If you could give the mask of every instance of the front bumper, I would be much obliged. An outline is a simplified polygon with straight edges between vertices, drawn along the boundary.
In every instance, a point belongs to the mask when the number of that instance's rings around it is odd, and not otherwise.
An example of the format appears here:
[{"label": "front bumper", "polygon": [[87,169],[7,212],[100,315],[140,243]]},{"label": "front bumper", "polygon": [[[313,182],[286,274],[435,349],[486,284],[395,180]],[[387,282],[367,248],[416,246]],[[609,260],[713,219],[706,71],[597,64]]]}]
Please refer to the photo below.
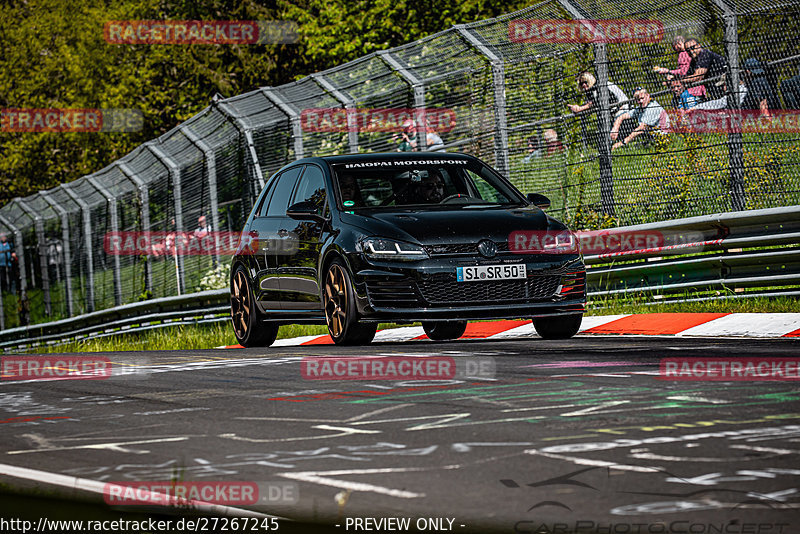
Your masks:
[{"label": "front bumper", "polygon": [[[396,263],[381,265],[364,263],[354,274],[354,278],[359,314],[365,320],[410,321],[457,319],[490,319],[523,318],[583,313],[586,300],[586,283],[585,268],[579,255],[557,256],[538,255],[523,258],[509,254],[488,260],[473,258],[434,258],[406,265]],[[525,280],[513,280],[457,282],[455,272],[457,266],[517,263],[525,262],[527,275]]]}]

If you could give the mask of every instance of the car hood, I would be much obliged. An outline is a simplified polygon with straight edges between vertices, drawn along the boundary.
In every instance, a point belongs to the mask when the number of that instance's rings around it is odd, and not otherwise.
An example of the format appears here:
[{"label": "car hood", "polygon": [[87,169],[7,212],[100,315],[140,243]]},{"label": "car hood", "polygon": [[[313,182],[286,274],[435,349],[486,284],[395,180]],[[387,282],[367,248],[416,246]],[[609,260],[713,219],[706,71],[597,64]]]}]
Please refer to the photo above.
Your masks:
[{"label": "car hood", "polygon": [[463,208],[451,210],[414,210],[408,209],[392,211],[369,212],[365,210],[357,214],[343,214],[343,222],[357,226],[367,235],[416,242],[427,245],[440,244],[474,243],[486,238],[499,243],[507,241],[511,233],[516,231],[547,230],[551,220],[538,208],[532,207],[524,208]]}]

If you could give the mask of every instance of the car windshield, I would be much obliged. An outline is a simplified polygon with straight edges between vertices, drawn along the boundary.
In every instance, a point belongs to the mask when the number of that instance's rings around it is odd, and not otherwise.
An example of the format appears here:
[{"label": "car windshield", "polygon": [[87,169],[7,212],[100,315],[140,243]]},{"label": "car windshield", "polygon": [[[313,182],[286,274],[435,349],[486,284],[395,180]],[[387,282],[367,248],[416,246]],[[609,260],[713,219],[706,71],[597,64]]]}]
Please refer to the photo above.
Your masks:
[{"label": "car windshield", "polygon": [[488,167],[477,162],[455,159],[444,162],[435,160],[378,160],[337,164],[333,165],[334,176],[338,186],[338,204],[346,210],[363,208],[374,209],[404,207],[428,207],[436,205],[458,205],[462,207],[499,206],[519,205],[526,203],[520,193],[505,183]]}]

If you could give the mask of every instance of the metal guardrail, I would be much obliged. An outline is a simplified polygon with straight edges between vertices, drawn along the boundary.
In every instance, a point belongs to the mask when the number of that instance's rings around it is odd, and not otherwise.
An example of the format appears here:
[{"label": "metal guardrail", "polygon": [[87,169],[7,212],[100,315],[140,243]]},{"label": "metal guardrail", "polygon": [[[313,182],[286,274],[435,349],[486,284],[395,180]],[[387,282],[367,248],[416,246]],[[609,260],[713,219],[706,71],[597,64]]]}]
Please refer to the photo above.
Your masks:
[{"label": "metal guardrail", "polygon": [[[633,293],[643,294],[646,300],[659,301],[694,290],[720,290],[744,293],[748,288],[764,288],[757,296],[773,295],[777,293],[795,295],[800,293],[800,206],[785,207],[710,215],[652,224],[646,224],[612,229],[616,233],[648,235],[654,232],[663,234],[663,243],[655,247],[585,256],[589,297],[615,296]],[[782,286],[797,286],[798,291],[780,291],[773,288]],[[741,296],[754,296],[753,292]]]},{"label": "metal guardrail", "polygon": [[[641,302],[685,302],[711,299],[762,296],[800,296],[800,206],[787,207],[708,215],[658,223],[614,228],[607,231],[622,235],[662,235],[658,246],[585,256],[589,299],[635,294],[642,297]],[[58,321],[0,331],[0,351],[21,350],[25,347],[149,330],[178,324],[229,321],[229,289],[221,289],[145,301],[86,314]],[[727,294],[682,298],[688,291],[722,290]],[[747,291],[754,288],[762,288],[757,292]]]},{"label": "metal guardrail", "polygon": [[229,320],[230,306],[229,302],[230,294],[228,289],[221,289],[150,300],[135,303],[86,314],[62,320],[4,330],[0,331],[0,350],[10,350],[23,349],[29,345],[60,344],[68,341],[102,337],[110,335],[155,329],[179,324]]}]

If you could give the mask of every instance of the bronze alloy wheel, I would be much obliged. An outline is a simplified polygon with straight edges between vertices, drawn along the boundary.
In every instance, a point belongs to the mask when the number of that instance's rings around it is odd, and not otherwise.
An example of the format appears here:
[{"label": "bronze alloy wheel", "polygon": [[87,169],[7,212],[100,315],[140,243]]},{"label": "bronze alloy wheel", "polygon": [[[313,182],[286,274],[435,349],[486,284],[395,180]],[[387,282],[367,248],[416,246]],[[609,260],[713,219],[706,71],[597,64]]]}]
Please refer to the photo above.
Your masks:
[{"label": "bronze alloy wheel", "polygon": [[365,344],[370,342],[374,337],[377,327],[376,323],[359,323],[356,309],[354,293],[351,280],[346,267],[339,259],[335,259],[329,266],[326,272],[324,287],[324,305],[326,320],[331,337],[336,344]]},{"label": "bronze alloy wheel", "polygon": [[235,270],[231,280],[231,317],[236,339],[243,347],[262,347],[271,345],[277,337],[278,325],[261,321],[255,305],[252,289],[244,267],[239,265]]},{"label": "bronze alloy wheel", "polygon": [[242,339],[247,337],[252,306],[249,296],[249,289],[247,285],[247,281],[243,270],[238,269],[235,274],[232,281],[231,310],[233,325],[237,339]]},{"label": "bronze alloy wheel", "polygon": [[332,338],[341,338],[346,320],[346,314],[348,303],[348,296],[345,275],[343,269],[338,263],[333,263],[329,269],[327,274],[325,286],[326,303],[325,308],[326,318]]}]

